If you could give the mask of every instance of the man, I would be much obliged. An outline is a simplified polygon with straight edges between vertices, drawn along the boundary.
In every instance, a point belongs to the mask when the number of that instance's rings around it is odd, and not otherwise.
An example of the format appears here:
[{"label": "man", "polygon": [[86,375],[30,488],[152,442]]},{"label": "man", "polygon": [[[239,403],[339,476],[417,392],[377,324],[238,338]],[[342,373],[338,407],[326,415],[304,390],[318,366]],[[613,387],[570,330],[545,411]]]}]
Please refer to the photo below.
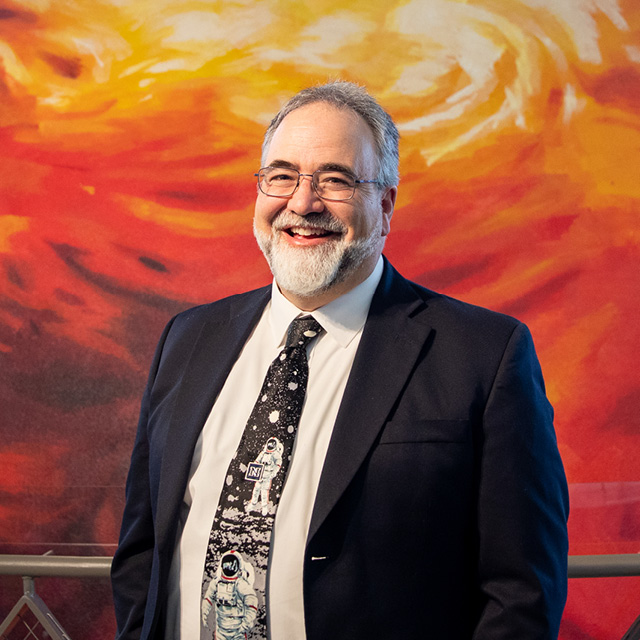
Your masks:
[{"label": "man", "polygon": [[[224,637],[225,596],[215,600],[215,577],[222,555],[238,553],[258,598],[257,621],[250,627],[237,614],[235,626],[250,638],[294,639],[425,638],[448,640],[555,639],[566,596],[568,494],[539,366],[528,329],[516,320],[436,294],[402,278],[382,256],[397,193],[398,133],[391,119],[362,88],[341,82],[302,91],[274,119],[265,135],[253,231],[275,277],[271,286],[184,312],[170,322],[161,339],[145,393],[129,477],[121,537],[112,572],[119,639]],[[297,350],[309,375],[293,453],[280,455],[289,465],[285,485],[272,485],[260,507],[250,502],[262,469],[255,466],[267,436],[237,462],[261,400],[266,400],[273,366],[289,357],[284,336],[292,319],[310,313],[318,324]],[[273,530],[264,530],[262,518],[274,518]],[[274,465],[269,484],[285,472]],[[275,428],[280,412],[268,409]]]}]

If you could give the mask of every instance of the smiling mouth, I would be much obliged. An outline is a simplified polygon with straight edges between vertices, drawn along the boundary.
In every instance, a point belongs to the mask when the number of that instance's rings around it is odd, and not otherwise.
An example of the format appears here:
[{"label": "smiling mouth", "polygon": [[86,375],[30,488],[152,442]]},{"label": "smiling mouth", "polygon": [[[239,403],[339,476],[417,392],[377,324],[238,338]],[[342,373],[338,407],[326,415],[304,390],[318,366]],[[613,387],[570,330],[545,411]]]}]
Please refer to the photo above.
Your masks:
[{"label": "smiling mouth", "polygon": [[294,226],[282,230],[291,237],[299,237],[307,239],[325,238],[336,234],[332,231],[321,228],[313,227],[304,227]]}]

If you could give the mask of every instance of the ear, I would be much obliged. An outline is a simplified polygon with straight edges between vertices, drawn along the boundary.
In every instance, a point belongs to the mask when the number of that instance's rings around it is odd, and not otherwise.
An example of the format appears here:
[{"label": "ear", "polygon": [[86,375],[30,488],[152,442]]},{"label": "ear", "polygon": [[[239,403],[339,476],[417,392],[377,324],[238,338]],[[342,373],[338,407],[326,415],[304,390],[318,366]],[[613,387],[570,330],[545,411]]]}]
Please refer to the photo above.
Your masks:
[{"label": "ear", "polygon": [[390,231],[390,224],[395,204],[397,193],[397,186],[387,187],[382,193],[381,198],[382,224],[382,231],[381,235],[384,237],[388,235]]}]

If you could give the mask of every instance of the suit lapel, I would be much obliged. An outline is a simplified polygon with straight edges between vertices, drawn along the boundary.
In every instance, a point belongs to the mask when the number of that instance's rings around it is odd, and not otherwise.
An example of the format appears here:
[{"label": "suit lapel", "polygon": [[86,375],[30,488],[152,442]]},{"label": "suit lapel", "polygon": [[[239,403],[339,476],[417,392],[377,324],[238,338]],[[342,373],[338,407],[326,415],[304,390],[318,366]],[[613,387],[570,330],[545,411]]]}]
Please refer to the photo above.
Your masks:
[{"label": "suit lapel", "polygon": [[373,445],[385,421],[402,390],[431,331],[424,312],[426,304],[406,281],[387,262],[381,281],[376,291],[336,420],[319,485],[308,535],[310,541],[350,483]]},{"label": "suit lapel", "polygon": [[159,544],[173,545],[173,533],[181,500],[184,494],[196,442],[214,403],[239,353],[257,322],[270,296],[270,286],[231,302],[228,315],[205,322],[202,326],[186,366],[168,431],[160,473],[156,533]]},{"label": "suit lapel", "polygon": [[[426,304],[394,269],[387,263],[373,301],[335,424],[318,489],[308,537],[309,541],[348,486],[373,445],[384,422],[399,395],[424,345],[430,330],[423,312]],[[160,474],[156,531],[159,546],[173,545],[175,527],[188,476],[195,444],[211,409],[240,351],[258,320],[269,298],[271,290],[267,287],[231,305],[227,316],[211,319],[203,325],[189,357],[170,424]]]}]

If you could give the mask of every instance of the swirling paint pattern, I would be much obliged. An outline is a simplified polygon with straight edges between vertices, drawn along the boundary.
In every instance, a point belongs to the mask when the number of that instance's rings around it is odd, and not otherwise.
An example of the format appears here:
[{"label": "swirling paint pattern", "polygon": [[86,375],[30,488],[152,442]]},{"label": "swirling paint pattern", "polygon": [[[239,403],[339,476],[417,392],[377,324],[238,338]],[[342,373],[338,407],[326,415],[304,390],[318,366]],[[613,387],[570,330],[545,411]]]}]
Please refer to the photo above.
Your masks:
[{"label": "swirling paint pattern", "polygon": [[[365,84],[394,116],[401,131],[401,189],[387,253],[404,274],[434,289],[518,316],[531,326],[557,415],[557,431],[572,490],[571,553],[637,552],[640,545],[640,478],[633,452],[638,449],[640,384],[636,356],[640,335],[638,284],[640,189],[640,5],[633,0],[418,0],[394,2],[162,0],[27,0],[0,3],[0,380],[3,438],[0,444],[0,530],[7,553],[90,544],[109,554],[116,539],[122,489],[138,399],[153,345],[165,320],[177,310],[267,282],[268,273],[251,235],[251,216],[262,131],[281,103],[300,87],[338,77]],[[564,638],[618,638],[634,616],[630,596],[602,605],[598,621],[591,614],[596,587],[574,582],[563,630]],[[103,628],[111,624],[108,612],[101,612]]]}]

